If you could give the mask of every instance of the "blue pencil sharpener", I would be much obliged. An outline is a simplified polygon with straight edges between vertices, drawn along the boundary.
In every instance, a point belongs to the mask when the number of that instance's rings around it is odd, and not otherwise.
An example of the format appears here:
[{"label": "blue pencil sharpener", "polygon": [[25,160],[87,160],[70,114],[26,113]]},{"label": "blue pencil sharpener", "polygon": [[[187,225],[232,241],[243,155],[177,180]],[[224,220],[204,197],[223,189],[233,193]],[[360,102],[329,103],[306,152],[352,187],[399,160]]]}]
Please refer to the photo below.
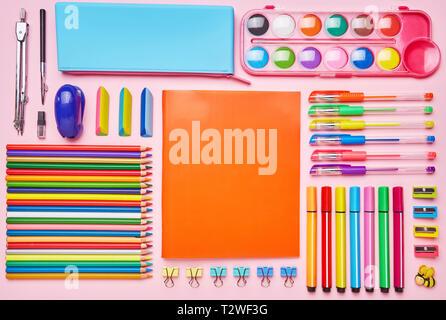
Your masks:
[{"label": "blue pencil sharpener", "polygon": [[55,97],[55,116],[58,130],[62,137],[69,138],[76,138],[83,132],[83,118],[85,106],[85,98],[84,94],[80,88],[72,85],[66,84],[59,89]]}]

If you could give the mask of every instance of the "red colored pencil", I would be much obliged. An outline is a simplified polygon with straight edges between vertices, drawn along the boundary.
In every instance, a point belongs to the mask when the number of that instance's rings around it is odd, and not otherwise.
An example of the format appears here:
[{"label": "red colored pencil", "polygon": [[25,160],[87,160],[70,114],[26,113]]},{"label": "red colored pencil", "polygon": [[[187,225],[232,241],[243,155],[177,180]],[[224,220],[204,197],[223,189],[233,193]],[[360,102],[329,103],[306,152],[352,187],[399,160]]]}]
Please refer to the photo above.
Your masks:
[{"label": "red colored pencil", "polygon": [[45,169],[7,169],[6,172],[9,175],[58,175],[63,176],[67,175],[69,176],[73,175],[90,176],[142,176],[151,175],[151,172],[144,170],[83,170]]},{"label": "red colored pencil", "polygon": [[321,207],[322,229],[322,288],[324,292],[330,292],[332,285],[332,225],[331,221],[332,207],[332,191],[331,187],[326,186],[321,188]]},{"label": "red colored pencil", "polygon": [[108,206],[131,207],[140,207],[151,206],[152,203],[144,201],[110,201],[88,200],[7,200],[7,205],[10,206]]},{"label": "red colored pencil", "polygon": [[54,150],[58,151],[65,150],[93,151],[128,151],[139,152],[151,150],[151,147],[137,146],[115,145],[50,145],[28,144],[7,144],[6,147],[7,150]]},{"label": "red colored pencil", "polygon": [[7,243],[7,248],[10,249],[143,249],[152,247],[151,243],[86,243],[65,243],[51,242],[47,243],[31,242],[25,242],[21,243]]}]

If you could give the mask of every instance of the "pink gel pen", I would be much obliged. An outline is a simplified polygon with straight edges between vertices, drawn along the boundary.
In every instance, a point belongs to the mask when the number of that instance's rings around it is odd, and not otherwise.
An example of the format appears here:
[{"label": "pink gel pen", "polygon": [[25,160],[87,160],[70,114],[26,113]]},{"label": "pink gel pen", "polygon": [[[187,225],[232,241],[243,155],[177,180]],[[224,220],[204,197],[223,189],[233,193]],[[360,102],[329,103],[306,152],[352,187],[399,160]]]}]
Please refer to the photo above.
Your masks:
[{"label": "pink gel pen", "polygon": [[396,292],[403,292],[404,284],[404,238],[403,201],[403,188],[399,186],[393,188],[393,229],[394,245],[393,249],[394,261],[394,287]]},{"label": "pink gel pen", "polygon": [[374,187],[369,186],[364,188],[364,286],[367,292],[373,292],[375,284],[375,228],[374,224],[375,216],[375,200]]},{"label": "pink gel pen", "polygon": [[316,161],[355,161],[378,160],[434,160],[436,157],[436,152],[429,151],[407,152],[392,152],[394,151],[380,152],[356,151],[344,149],[318,149],[313,152],[311,156],[311,160]]}]

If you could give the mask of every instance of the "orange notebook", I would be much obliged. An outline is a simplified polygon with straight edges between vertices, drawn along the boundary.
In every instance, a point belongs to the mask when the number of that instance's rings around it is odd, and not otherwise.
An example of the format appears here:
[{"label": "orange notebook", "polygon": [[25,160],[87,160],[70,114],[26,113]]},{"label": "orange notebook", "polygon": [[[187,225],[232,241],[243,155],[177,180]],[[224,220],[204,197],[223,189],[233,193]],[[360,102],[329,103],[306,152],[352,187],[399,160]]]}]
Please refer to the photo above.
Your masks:
[{"label": "orange notebook", "polygon": [[237,258],[260,257],[299,257],[299,199],[300,149],[300,92],[216,91],[175,91],[163,91],[163,125],[162,258]]}]

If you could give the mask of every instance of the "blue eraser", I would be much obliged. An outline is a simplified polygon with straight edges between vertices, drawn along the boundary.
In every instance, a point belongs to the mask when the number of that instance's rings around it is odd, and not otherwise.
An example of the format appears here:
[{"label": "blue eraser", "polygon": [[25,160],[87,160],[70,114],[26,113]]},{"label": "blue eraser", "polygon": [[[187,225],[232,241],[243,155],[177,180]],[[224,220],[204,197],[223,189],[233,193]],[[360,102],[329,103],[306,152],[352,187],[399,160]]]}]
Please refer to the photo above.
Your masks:
[{"label": "blue eraser", "polygon": [[143,137],[152,137],[153,132],[153,97],[150,91],[146,88],[144,88],[141,94],[141,113],[140,118],[141,116],[140,122],[141,126],[140,131],[140,135]]}]

